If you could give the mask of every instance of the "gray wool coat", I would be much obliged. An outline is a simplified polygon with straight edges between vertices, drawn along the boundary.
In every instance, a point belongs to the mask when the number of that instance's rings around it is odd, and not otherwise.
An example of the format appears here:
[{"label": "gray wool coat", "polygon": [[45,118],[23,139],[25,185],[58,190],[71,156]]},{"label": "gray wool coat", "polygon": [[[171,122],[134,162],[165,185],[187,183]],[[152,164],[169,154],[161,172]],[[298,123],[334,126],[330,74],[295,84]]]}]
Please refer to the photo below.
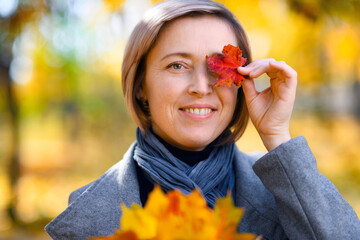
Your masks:
[{"label": "gray wool coat", "polygon": [[[322,239],[326,240],[337,239],[360,239],[360,221],[350,205],[346,202],[332,183],[318,172],[315,158],[311,152],[306,141],[303,137],[297,137],[281,145],[272,151],[262,156],[245,154],[237,149],[235,158],[236,192],[235,204],[246,209],[244,216],[238,227],[238,232],[249,232],[262,235],[264,239],[297,239],[301,240],[314,239]],[[122,214],[119,206],[122,202],[129,208],[133,203],[141,205],[138,183],[133,153],[136,142],[131,146],[122,159],[97,180],[75,191],[70,195],[68,208],[47,225],[45,229],[53,239],[86,239],[90,236],[103,236],[113,234],[114,230],[119,228],[119,220]]]}]

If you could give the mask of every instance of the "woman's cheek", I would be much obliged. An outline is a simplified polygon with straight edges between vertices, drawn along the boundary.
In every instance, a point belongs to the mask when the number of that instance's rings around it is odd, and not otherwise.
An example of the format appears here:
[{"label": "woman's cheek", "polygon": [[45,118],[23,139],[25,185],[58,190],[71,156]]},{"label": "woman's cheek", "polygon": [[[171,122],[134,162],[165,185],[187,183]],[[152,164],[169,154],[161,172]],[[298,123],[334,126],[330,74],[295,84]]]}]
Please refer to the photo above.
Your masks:
[{"label": "woman's cheek", "polygon": [[237,90],[236,86],[226,87],[228,86],[224,86],[220,87],[216,87],[218,88],[217,92],[220,99],[223,104],[223,105],[231,107],[232,106],[236,107],[235,106],[237,97]]}]

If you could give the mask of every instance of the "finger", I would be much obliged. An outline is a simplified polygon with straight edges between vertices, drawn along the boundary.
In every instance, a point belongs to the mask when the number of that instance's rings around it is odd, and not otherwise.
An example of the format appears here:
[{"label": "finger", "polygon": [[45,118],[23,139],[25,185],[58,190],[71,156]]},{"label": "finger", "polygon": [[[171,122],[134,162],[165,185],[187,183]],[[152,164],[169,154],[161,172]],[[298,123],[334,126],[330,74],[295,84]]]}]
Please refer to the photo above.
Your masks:
[{"label": "finger", "polygon": [[294,70],[288,65],[283,61],[269,61],[269,67],[273,69],[274,70],[282,71],[285,76],[289,78],[292,77],[294,77],[296,75],[296,71]]},{"label": "finger", "polygon": [[240,74],[247,75],[252,71],[259,67],[259,65],[265,64],[263,63],[267,61],[270,59],[259,59],[254,61],[253,61],[249,64],[245,66],[239,67],[238,66],[238,71]]},{"label": "finger", "polygon": [[297,82],[297,72],[283,61],[270,61],[269,63],[269,67],[274,71],[272,71],[268,73],[269,77],[274,78],[278,77],[279,78],[283,78],[289,86],[296,86]]},{"label": "finger", "polygon": [[278,77],[278,71],[273,71],[275,72],[267,72],[267,74],[270,78],[271,79],[279,78]]},{"label": "finger", "polygon": [[249,74],[252,70],[252,68],[250,67],[238,67],[237,70],[239,73],[246,76],[246,75],[250,75]]},{"label": "finger", "polygon": [[251,102],[258,94],[258,91],[256,89],[255,84],[253,80],[254,79],[244,79],[243,83],[242,84],[243,89],[245,96],[247,102]]},{"label": "finger", "polygon": [[245,67],[238,68],[239,73],[244,74],[242,75],[247,75],[251,78],[257,78],[263,74],[268,72],[272,70],[271,69],[269,65],[269,61],[276,61],[273,59],[261,59],[254,61]]},{"label": "finger", "polygon": [[252,67],[263,64],[264,62],[265,64],[269,62],[267,61],[275,61],[275,59],[271,58],[267,58],[265,59],[260,59],[252,61],[252,62],[245,66],[246,68],[248,67]]}]

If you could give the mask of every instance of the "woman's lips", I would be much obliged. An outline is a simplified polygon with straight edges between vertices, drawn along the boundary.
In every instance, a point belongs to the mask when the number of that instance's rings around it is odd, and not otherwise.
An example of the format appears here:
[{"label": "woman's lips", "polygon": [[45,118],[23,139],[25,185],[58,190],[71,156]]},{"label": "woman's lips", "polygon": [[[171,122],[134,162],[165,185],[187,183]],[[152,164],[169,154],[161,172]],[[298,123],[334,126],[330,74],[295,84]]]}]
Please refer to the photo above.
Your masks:
[{"label": "woman's lips", "polygon": [[211,113],[213,110],[209,108],[187,108],[185,109],[184,110],[184,111],[192,114],[199,115],[203,116]]},{"label": "woman's lips", "polygon": [[188,106],[180,108],[181,111],[186,115],[194,119],[203,120],[209,118],[213,115],[216,110],[215,108],[209,105],[197,106],[199,105],[191,105],[193,106]]}]

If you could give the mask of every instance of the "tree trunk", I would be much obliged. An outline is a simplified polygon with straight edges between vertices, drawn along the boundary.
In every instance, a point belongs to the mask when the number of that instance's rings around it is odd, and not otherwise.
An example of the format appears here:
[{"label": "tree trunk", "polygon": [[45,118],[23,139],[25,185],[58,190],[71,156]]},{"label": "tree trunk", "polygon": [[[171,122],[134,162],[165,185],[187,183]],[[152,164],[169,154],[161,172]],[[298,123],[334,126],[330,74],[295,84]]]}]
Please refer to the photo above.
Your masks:
[{"label": "tree trunk", "polygon": [[13,87],[13,83],[10,78],[9,73],[9,66],[0,65],[0,76],[1,86],[4,90],[5,95],[5,99],[8,110],[8,123],[9,129],[11,133],[11,138],[9,139],[10,147],[9,151],[10,153],[8,161],[7,159],[8,167],[8,177],[10,181],[10,200],[9,204],[7,208],[7,212],[12,222],[17,225],[20,223],[16,213],[16,200],[17,202],[16,193],[17,183],[19,179],[20,175],[19,149],[20,138],[19,131],[19,122],[18,107],[15,94]]}]

